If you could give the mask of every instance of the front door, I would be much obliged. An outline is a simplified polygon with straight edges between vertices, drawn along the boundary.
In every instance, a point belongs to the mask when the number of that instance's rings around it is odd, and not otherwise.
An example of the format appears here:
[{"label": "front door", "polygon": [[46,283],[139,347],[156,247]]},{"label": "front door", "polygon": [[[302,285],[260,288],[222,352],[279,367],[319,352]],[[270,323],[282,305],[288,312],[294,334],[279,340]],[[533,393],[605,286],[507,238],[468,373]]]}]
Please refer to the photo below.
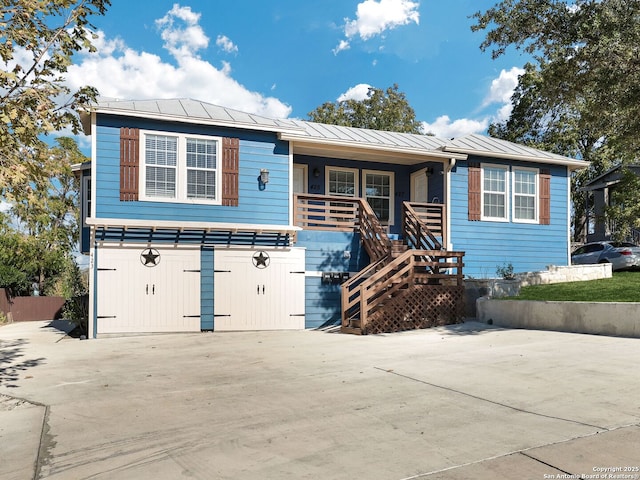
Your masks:
[{"label": "front door", "polygon": [[425,203],[429,203],[428,194],[428,179],[425,168],[411,174],[411,202]]},{"label": "front door", "polygon": [[308,170],[306,165],[294,164],[293,167],[293,193],[307,193],[307,170]]},{"label": "front door", "polygon": [[297,248],[285,249],[216,249],[214,256],[214,331],[304,329],[305,323],[304,293],[305,277],[305,250]]}]

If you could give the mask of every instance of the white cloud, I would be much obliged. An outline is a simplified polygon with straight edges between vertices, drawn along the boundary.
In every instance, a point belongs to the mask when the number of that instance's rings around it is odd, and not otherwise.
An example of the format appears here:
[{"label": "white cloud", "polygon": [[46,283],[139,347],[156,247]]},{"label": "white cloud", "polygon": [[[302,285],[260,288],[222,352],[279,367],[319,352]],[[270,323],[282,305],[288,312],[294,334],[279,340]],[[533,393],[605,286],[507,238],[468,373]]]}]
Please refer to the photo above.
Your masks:
[{"label": "white cloud", "polygon": [[199,25],[200,13],[195,13],[188,7],[181,7],[176,4],[167,14],[156,22],[166,50],[170,53],[173,61],[166,61],[156,54],[129,48],[122,39],[109,39],[100,31],[96,41],[97,51],[93,53],[84,52],[78,56],[75,64],[69,67],[67,75],[67,84],[74,90],[84,85],[92,85],[98,89],[101,96],[122,99],[178,98],[188,97],[247,112],[278,118],[286,118],[293,109],[275,97],[268,97],[250,90],[233,78],[231,64],[225,61],[218,67],[201,58],[197,52],[207,48],[209,39]]},{"label": "white cloud", "polygon": [[470,119],[460,119],[453,121],[446,114],[437,118],[435,122],[433,123],[422,122],[422,129],[424,133],[429,133],[441,138],[454,138],[473,133],[480,133],[485,132],[489,124],[489,120],[487,119],[474,120]]},{"label": "white cloud", "polygon": [[[443,138],[454,138],[473,133],[484,133],[491,122],[503,122],[508,119],[512,111],[511,96],[518,83],[518,77],[524,73],[523,68],[513,67],[509,70],[502,70],[498,77],[491,82],[489,90],[482,103],[481,108],[485,114],[479,118],[475,119],[465,118],[453,120],[447,115],[440,116],[433,123],[423,122],[421,127],[425,133],[431,133]],[[496,110],[490,113],[486,113],[489,106],[495,106]]]},{"label": "white cloud", "polygon": [[238,48],[227,36],[223,35],[218,35],[216,41],[216,45],[220,48],[227,53],[238,53]]},{"label": "white cloud", "polygon": [[161,38],[165,41],[164,46],[173,56],[194,56],[198,50],[208,47],[209,39],[204,32],[198,23],[200,18],[200,14],[192,12],[191,7],[182,7],[175,3],[173,7],[163,18],[156,20],[156,25],[161,32]]},{"label": "white cloud", "polygon": [[367,98],[369,90],[371,86],[367,84],[359,84],[349,89],[338,97],[337,101],[340,102],[346,100],[352,100],[361,101]]},{"label": "white cloud", "polygon": [[420,15],[418,11],[419,3],[408,0],[365,0],[357,5],[356,19],[345,18],[345,25],[344,29],[345,37],[333,51],[336,54],[349,48],[351,39],[358,35],[364,41],[400,26],[406,25],[413,22],[419,25],[419,19]]},{"label": "white cloud", "polygon": [[483,101],[483,105],[487,106],[493,103],[509,103],[515,89],[518,84],[518,77],[526,72],[524,69],[514,66],[508,71],[502,69],[498,78],[494,79],[491,83],[489,92]]},{"label": "white cloud", "polygon": [[350,49],[350,44],[349,42],[345,40],[341,40],[338,45],[333,51],[334,55],[337,55],[339,52]]}]

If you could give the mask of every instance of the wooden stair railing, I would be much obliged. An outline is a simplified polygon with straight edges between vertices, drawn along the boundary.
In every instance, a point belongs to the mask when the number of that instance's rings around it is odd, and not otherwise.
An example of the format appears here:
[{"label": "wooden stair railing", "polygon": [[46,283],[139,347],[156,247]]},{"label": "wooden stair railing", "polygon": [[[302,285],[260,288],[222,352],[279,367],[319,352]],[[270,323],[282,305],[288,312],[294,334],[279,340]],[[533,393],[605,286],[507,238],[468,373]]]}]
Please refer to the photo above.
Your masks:
[{"label": "wooden stair railing", "polygon": [[370,258],[371,262],[376,262],[390,254],[392,243],[378,219],[374,211],[366,200],[359,199],[359,223],[361,240]]},{"label": "wooden stair railing", "polygon": [[[459,301],[463,291],[462,257],[464,252],[449,252],[438,250],[409,250],[397,258],[385,264],[384,259],[370,265],[358,274],[342,284],[342,332],[365,334],[370,331],[370,320],[384,308],[385,304],[395,298],[412,291],[413,286],[439,286],[455,292],[451,297],[452,309]],[[428,312],[421,308],[421,316],[427,316]],[[445,273],[450,269],[456,269],[454,274]],[[396,319],[390,319],[392,324]]]},{"label": "wooden stair railing", "polygon": [[447,243],[445,223],[446,216],[445,205],[441,204],[435,204],[411,202],[403,202],[403,233],[406,243],[412,248],[418,249],[439,250],[446,248]]}]

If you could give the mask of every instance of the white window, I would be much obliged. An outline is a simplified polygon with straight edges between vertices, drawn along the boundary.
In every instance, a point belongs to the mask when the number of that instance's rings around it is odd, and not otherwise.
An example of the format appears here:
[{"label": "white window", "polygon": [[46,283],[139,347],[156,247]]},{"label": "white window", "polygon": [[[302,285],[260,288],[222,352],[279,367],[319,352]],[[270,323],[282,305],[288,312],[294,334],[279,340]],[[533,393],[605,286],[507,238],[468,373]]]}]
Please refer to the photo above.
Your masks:
[{"label": "white window", "polygon": [[140,199],[150,201],[170,201],[220,204],[220,178],[221,172],[219,167],[220,149],[220,138],[210,137],[142,131],[141,156],[142,161],[140,179]]},{"label": "white window", "polygon": [[514,168],[512,173],[513,181],[513,218],[514,222],[521,222],[538,223],[538,210],[537,206],[538,190],[538,171],[533,169],[528,169]]},{"label": "white window", "polygon": [[[357,197],[359,188],[358,183],[358,177],[359,173],[357,169],[342,168],[326,166],[326,194],[332,196]],[[355,207],[353,203],[330,202],[330,206],[336,208],[329,211],[336,216],[329,217],[334,221],[339,222],[353,222],[357,213],[353,211]]]},{"label": "white window", "polygon": [[508,221],[508,207],[507,203],[508,193],[508,184],[507,179],[508,175],[508,171],[507,167],[495,165],[488,165],[482,164],[482,219],[487,220]]},{"label": "white window", "polygon": [[346,168],[327,167],[326,176],[326,189],[327,195],[342,196],[354,197],[358,196],[358,170]]},{"label": "white window", "polygon": [[370,205],[378,218],[382,224],[389,225],[393,224],[394,218],[394,172],[374,171],[363,170],[364,197]]}]

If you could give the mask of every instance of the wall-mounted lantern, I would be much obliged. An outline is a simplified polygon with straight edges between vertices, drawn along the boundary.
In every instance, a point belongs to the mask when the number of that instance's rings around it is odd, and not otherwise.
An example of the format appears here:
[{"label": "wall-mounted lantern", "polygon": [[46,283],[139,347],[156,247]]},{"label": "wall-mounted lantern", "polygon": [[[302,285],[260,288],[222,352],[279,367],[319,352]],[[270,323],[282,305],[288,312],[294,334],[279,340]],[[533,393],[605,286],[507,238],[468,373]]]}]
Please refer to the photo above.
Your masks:
[{"label": "wall-mounted lantern", "polygon": [[269,181],[269,171],[266,169],[261,169],[260,171],[260,175],[259,179],[261,183],[266,185]]},{"label": "wall-mounted lantern", "polygon": [[427,167],[425,170],[425,174],[428,178],[429,177],[434,173],[434,171],[433,167]]},{"label": "wall-mounted lantern", "polygon": [[320,171],[318,167],[315,167],[312,172],[313,176],[313,177],[318,178],[320,175]]}]

